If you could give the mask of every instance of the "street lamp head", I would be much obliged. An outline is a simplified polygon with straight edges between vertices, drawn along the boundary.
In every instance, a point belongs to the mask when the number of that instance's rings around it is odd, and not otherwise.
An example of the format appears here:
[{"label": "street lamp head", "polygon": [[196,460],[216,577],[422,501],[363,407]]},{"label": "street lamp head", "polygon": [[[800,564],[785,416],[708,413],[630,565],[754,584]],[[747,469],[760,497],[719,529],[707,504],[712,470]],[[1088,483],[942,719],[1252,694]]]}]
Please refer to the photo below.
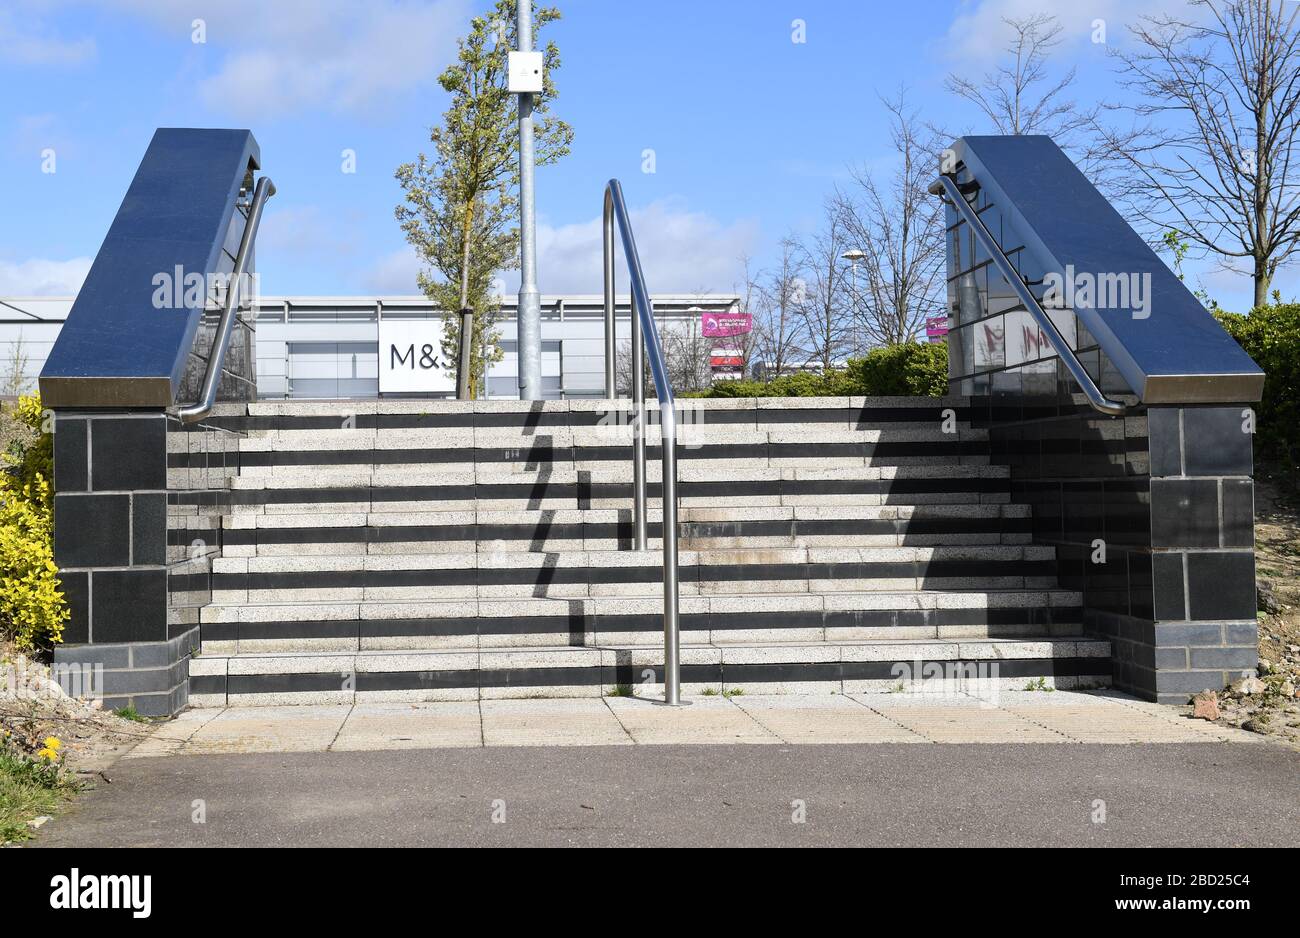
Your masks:
[{"label": "street lamp head", "polygon": [[846,251],[841,255],[841,259],[852,262],[856,262],[863,259],[867,256],[864,251],[857,249],[853,249]]}]

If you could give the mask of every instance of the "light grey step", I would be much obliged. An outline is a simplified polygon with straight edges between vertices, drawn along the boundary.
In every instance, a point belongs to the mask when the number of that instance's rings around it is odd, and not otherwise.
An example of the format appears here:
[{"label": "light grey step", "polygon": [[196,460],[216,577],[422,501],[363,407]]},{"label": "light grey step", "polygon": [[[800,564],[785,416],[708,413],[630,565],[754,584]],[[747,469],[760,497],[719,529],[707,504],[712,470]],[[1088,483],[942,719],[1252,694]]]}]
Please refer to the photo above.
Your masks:
[{"label": "light grey step", "polygon": [[[532,697],[595,697],[636,692],[649,696],[661,692],[662,648],[651,645],[612,644],[581,648],[559,647],[490,650],[452,649],[430,652],[297,653],[202,656],[191,661],[191,704],[201,706],[494,699]],[[1021,688],[1040,679],[1045,686],[1066,689],[1109,684],[1109,643],[1095,640],[1042,638],[1034,640],[898,641],[710,644],[689,642],[682,646],[683,690],[688,694],[736,692],[770,694],[889,692],[991,692]]]},{"label": "light grey step", "polygon": [[[307,554],[374,554],[627,549],[632,513],[630,509],[523,510],[513,511],[364,512],[288,514],[236,514],[225,517],[225,557],[292,556]],[[1030,533],[1007,531],[1009,521],[1024,523],[1031,517],[1029,505],[1001,505],[733,507],[683,509],[679,514],[683,549],[798,547],[883,547],[1029,543]],[[910,523],[950,525],[944,530],[915,534]],[[662,512],[657,508],[647,512],[651,526],[661,524]],[[863,534],[844,533],[842,527],[860,521]],[[799,534],[769,533],[782,526]],[[662,543],[654,536],[650,545],[658,550]],[[890,526],[895,533],[880,533],[880,526]],[[816,533],[834,526],[838,533]]]},{"label": "light grey step", "polygon": [[[324,602],[212,604],[201,610],[203,649],[219,652],[517,647],[556,644],[558,640],[584,643],[653,643],[662,639],[662,594],[653,596],[570,599],[523,597]],[[1055,589],[999,591],[882,591],[871,593],[720,593],[682,596],[680,606],[683,635],[726,644],[764,639],[807,640],[955,639],[1038,635],[1079,636],[1081,594]]]},{"label": "light grey step", "polygon": [[[297,556],[223,557],[213,560],[213,603],[320,600],[341,601],[404,599],[435,600],[500,596],[574,599],[603,596],[651,596],[661,591],[662,558],[652,551],[569,551],[417,554],[304,554]],[[720,592],[833,592],[914,589],[1017,589],[1055,586],[1053,547],[1029,545],[970,545],[955,547],[774,548],[750,550],[717,549],[679,552],[680,588],[682,596]],[[934,566],[946,563],[970,564],[974,569],[960,573]],[[404,572],[430,574],[407,586]],[[434,574],[456,571],[443,582]],[[307,573],[314,582],[295,585]],[[334,573],[344,585],[331,585]],[[259,578],[245,584],[243,574]]]}]

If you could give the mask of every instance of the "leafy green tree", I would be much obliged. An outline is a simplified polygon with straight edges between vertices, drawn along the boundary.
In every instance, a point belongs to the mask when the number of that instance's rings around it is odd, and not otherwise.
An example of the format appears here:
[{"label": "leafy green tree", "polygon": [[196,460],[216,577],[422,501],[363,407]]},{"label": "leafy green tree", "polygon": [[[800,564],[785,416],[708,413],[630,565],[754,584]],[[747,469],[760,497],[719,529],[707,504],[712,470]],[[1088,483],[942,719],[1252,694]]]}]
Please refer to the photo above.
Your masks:
[{"label": "leafy green tree", "polygon": [[[458,309],[471,306],[475,311],[470,394],[477,397],[483,387],[486,365],[499,360],[499,300],[491,288],[496,273],[518,266],[519,169],[516,97],[507,91],[507,53],[516,46],[516,0],[498,0],[490,15],[472,18],[469,35],[459,40],[457,60],[442,73],[438,82],[452,97],[441,125],[431,129],[432,157],[420,152],[415,162],[400,165],[395,174],[405,193],[405,203],[396,207],[396,218],[425,266],[417,278],[420,290],[444,312],[443,352],[449,361],[458,362],[461,329]],[[532,99],[537,166],[553,163],[568,153],[574,133],[569,125],[548,112],[557,93],[552,77],[560,65],[559,50],[553,41],[544,46],[544,91]],[[557,8],[535,8],[533,47],[539,49],[536,33],[561,16]]]}]

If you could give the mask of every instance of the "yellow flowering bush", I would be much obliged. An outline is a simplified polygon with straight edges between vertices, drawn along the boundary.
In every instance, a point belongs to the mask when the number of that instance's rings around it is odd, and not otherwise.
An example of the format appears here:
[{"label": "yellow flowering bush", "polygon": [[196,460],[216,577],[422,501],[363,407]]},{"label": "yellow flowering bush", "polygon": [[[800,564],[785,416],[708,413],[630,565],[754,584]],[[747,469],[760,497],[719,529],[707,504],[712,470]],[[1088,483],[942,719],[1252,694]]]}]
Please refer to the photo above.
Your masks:
[{"label": "yellow flowering bush", "polygon": [[52,525],[49,484],[38,473],[34,483],[17,488],[11,482],[0,486],[0,632],[22,651],[29,651],[61,642],[64,625],[70,614],[65,601],[53,556]]},{"label": "yellow flowering bush", "polygon": [[12,640],[20,651],[31,651],[60,642],[69,614],[53,557],[53,527],[52,492],[49,480],[52,474],[52,442],[39,396],[30,395],[2,408],[0,422],[0,530],[0,638]]}]

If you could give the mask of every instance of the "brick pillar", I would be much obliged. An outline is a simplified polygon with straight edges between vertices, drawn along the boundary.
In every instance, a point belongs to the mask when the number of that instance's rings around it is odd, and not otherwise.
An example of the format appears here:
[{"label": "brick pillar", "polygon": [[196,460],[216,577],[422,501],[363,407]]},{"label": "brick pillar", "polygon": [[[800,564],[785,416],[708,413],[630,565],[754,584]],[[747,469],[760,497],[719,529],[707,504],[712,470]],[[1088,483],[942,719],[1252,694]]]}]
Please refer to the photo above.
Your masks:
[{"label": "brick pillar", "polygon": [[187,704],[188,654],[198,641],[196,628],[169,635],[167,545],[168,532],[167,417],[163,411],[94,412],[56,410],[54,441],[54,553],[71,613],[62,644],[55,647],[54,665],[102,666],[102,693],[106,710],[132,704],[143,715],[172,715]]},{"label": "brick pillar", "polygon": [[1206,689],[1218,689],[1244,672],[1253,673],[1259,658],[1253,545],[1252,411],[1244,405],[1221,406],[1151,406],[1148,411],[1152,572],[1154,621],[1148,638],[1154,696],[1160,702],[1183,703],[1190,694]]}]

